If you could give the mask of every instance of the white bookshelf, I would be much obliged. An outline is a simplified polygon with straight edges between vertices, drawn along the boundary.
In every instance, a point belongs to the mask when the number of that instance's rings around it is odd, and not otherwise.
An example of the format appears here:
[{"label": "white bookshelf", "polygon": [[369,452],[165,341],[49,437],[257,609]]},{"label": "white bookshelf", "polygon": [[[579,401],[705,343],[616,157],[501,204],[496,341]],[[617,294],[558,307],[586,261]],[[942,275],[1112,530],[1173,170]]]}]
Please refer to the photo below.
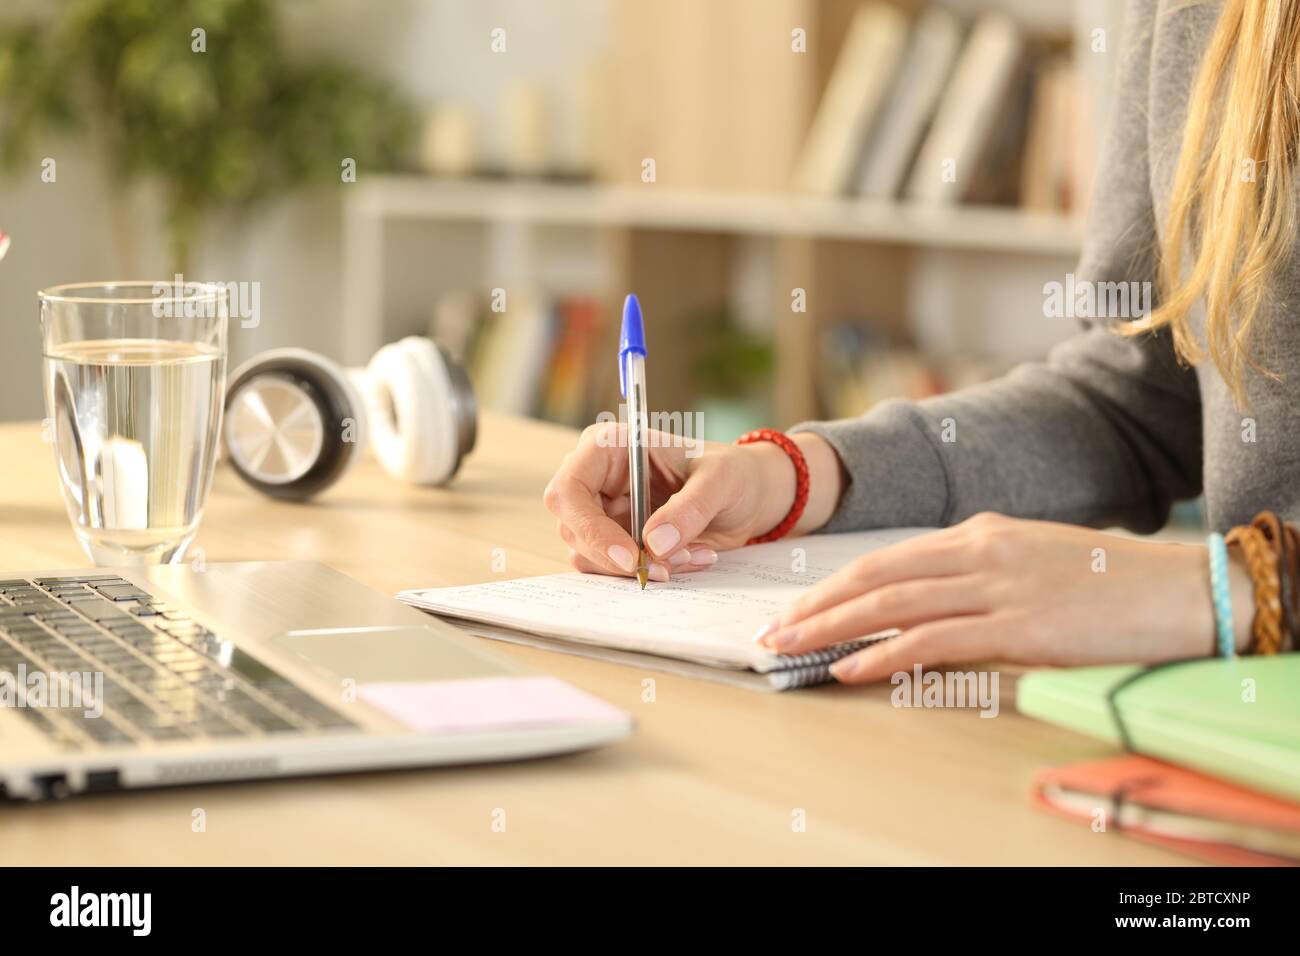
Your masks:
[{"label": "white bookshelf", "polygon": [[1077,255],[1082,226],[1073,218],[1002,207],[941,206],[798,197],[793,195],[752,195],[674,190],[657,184],[613,186],[479,180],[441,180],[417,176],[377,176],[363,179],[345,192],[342,279],[346,361],[363,362],[385,339],[385,232],[391,224],[404,222],[480,224],[495,232],[558,226],[594,230],[618,229],[708,233],[748,237],[798,237],[1036,257]]},{"label": "white bookshelf", "polygon": [[[1041,289],[1070,270],[1082,246],[1082,223],[1071,217],[1011,208],[812,198],[781,191],[791,138],[802,135],[856,0],[796,0],[763,18],[744,0],[719,0],[715,4],[658,11],[636,4],[611,4],[611,44],[650,60],[650,70],[609,86],[611,100],[652,107],[613,114],[637,116],[636,125],[605,130],[596,184],[489,179],[442,180],[421,176],[365,176],[345,190],[341,288],[344,312],[342,351],[350,363],[362,363],[384,342],[427,326],[433,300],[447,291],[535,285],[551,291],[593,293],[610,306],[630,287],[655,296],[667,342],[689,332],[689,317],[715,302],[726,302],[739,322],[771,338],[776,360],[770,398],[778,426],[808,416],[817,400],[819,332],[847,316],[909,338],[926,354],[1014,361],[1037,357],[1072,330],[1043,316]],[[1070,38],[1096,106],[1081,122],[1080,143],[1097,145],[1120,34],[1121,0],[923,0],[951,7],[964,17],[999,6],[1040,37]],[[810,60],[795,65],[776,48],[739,44],[728,59],[671,43],[686,29],[728,33],[739,22],[751,31],[785,33],[788,19],[808,27]],[[654,155],[665,175],[654,185],[637,182],[642,157]],[[670,355],[681,383],[687,379],[689,347]],[[807,292],[808,313],[792,317],[791,294],[797,288]],[[1092,49],[1096,30],[1106,32],[1106,50]]]},{"label": "white bookshelf", "polygon": [[639,187],[570,185],[499,181],[441,180],[414,176],[406,177],[373,177],[348,195],[352,213],[381,220],[478,221],[769,235],[804,235],[809,237],[1032,254],[1070,254],[1077,251],[1080,235],[1079,222],[1065,216],[1029,213],[1011,207],[939,206],[840,199],[827,200],[786,195],[753,195],[676,191],[651,184]]}]

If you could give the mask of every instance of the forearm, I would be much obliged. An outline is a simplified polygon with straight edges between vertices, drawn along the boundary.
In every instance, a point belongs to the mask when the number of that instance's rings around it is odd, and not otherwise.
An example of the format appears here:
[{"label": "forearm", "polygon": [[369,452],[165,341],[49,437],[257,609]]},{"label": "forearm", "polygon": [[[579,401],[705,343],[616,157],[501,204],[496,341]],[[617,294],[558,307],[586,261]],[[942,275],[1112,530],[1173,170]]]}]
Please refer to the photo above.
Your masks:
[{"label": "forearm", "polygon": [[1047,363],[1026,365],[1000,380],[925,401],[885,403],[860,419],[802,424],[791,431],[818,433],[834,447],[847,470],[847,483],[826,530],[912,525],[939,526],[954,523],[981,511],[1099,526],[1120,525],[1144,532],[1161,527],[1172,501],[1198,493],[1201,477],[1200,407],[1193,372],[1177,367],[1163,341],[1137,342],[1099,331],[1081,335],[1055,350]]}]

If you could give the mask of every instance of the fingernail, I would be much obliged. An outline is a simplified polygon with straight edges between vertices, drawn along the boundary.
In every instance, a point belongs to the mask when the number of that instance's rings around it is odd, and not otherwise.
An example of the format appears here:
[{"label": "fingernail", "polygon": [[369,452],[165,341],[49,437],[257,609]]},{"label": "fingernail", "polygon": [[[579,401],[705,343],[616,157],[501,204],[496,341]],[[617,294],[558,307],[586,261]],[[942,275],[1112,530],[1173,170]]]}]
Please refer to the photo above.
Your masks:
[{"label": "fingernail", "polygon": [[693,559],[692,553],[685,550],[680,550],[672,554],[669,558],[669,563],[674,566],[691,563]]},{"label": "fingernail", "polygon": [[690,552],[690,563],[698,565],[711,565],[717,562],[718,558],[717,552],[707,548],[705,549],[700,549]]},{"label": "fingernail", "polygon": [[635,568],[635,559],[631,552],[627,549],[619,545],[613,545],[607,549],[607,555],[612,562],[622,570],[626,572],[632,572]]},{"label": "fingernail", "polygon": [[772,635],[779,630],[781,626],[779,616],[772,619],[761,627],[754,636],[754,641],[769,646]]},{"label": "fingernail", "polygon": [[664,555],[670,553],[680,540],[680,533],[672,524],[663,524],[650,531],[646,537],[646,544],[655,555]]},{"label": "fingernail", "polygon": [[772,648],[779,653],[792,648],[797,641],[799,636],[798,629],[789,629],[775,634],[769,639],[769,643]]},{"label": "fingernail", "polygon": [[840,660],[831,665],[830,670],[832,676],[841,681],[851,678],[860,668],[860,662],[854,657],[849,657]]},{"label": "fingernail", "polygon": [[661,564],[654,563],[649,566],[649,579],[658,582],[665,583],[670,579],[668,569]]}]

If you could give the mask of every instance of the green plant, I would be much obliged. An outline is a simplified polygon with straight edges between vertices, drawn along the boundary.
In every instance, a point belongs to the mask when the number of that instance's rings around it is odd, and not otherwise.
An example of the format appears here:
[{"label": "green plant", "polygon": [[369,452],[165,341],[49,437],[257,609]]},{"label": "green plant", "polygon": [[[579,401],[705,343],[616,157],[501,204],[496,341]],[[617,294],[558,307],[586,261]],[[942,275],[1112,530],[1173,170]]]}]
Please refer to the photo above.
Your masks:
[{"label": "green plant", "polygon": [[218,208],[245,209],[305,184],[340,179],[344,160],[351,157],[362,171],[396,166],[416,128],[411,110],[392,90],[346,66],[328,61],[294,62],[285,50],[271,0],[62,0],[54,14],[27,21],[0,24],[0,164],[9,170],[26,161],[37,138],[50,129],[74,130],[102,140],[117,183],[153,181],[161,185],[165,203],[168,247],[176,271],[185,271],[202,217]]},{"label": "green plant", "polygon": [[700,394],[742,397],[768,378],[774,365],[772,345],[764,338],[747,329],[737,321],[728,306],[720,305],[713,308],[701,310],[691,316],[688,325],[691,330],[695,351],[691,366],[692,381]]}]

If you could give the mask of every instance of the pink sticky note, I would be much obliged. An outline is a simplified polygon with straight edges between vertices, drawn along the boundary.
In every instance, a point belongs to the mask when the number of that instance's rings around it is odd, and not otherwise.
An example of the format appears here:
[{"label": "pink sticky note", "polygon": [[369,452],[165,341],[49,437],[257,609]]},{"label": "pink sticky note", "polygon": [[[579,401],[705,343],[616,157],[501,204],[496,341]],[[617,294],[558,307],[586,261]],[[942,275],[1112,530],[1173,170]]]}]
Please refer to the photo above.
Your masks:
[{"label": "pink sticky note", "polygon": [[358,687],[360,698],[413,730],[431,733],[580,722],[624,722],[628,717],[618,709],[555,678],[540,676],[523,677],[493,677],[439,681],[366,683]]}]

